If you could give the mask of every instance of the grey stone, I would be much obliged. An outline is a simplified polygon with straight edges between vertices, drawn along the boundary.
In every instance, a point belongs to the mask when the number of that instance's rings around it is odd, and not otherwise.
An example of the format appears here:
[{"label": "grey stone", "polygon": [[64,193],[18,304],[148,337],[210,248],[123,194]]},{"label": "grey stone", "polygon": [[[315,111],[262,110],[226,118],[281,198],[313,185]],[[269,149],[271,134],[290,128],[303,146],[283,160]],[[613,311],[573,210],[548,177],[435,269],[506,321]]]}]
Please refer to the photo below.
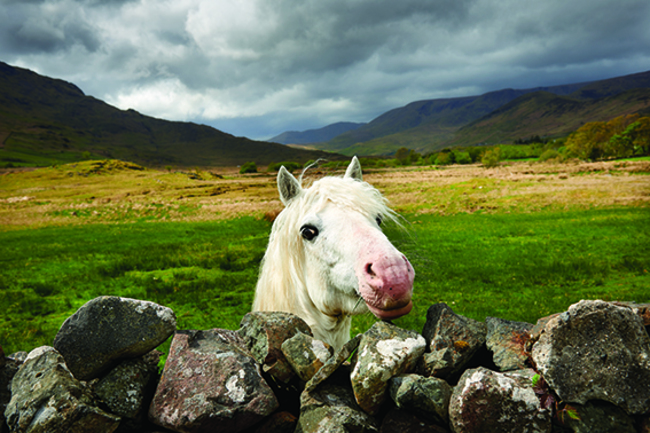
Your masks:
[{"label": "grey stone", "polygon": [[158,370],[158,363],[162,353],[158,351],[153,351],[143,356],[125,361],[118,365],[96,383],[94,387],[95,394],[107,407],[113,413],[122,417],[134,419],[147,412],[149,403],[155,389]]},{"label": "grey stone", "polygon": [[262,365],[263,371],[271,375],[275,379],[283,383],[289,382],[295,374],[291,366],[282,352],[282,343],[300,332],[311,336],[312,332],[308,325],[299,317],[289,313],[277,312],[252,312],[246,314],[242,319],[238,333],[242,338],[251,353],[257,362]]},{"label": "grey stone", "polygon": [[283,342],[281,348],[285,357],[298,376],[305,382],[309,381],[316,373],[330,358],[334,352],[333,348],[328,344],[301,332]]},{"label": "grey stone", "polygon": [[444,427],[434,423],[426,419],[422,419],[418,417],[411,412],[409,412],[395,408],[392,408],[383,419],[379,432],[384,433],[449,433],[449,430]]},{"label": "grey stone", "polygon": [[323,366],[309,381],[305,386],[305,391],[309,392],[313,390],[329,378],[352,356],[354,352],[359,346],[363,334],[359,334],[343,345],[341,349],[323,365]]},{"label": "grey stone", "polygon": [[569,307],[568,311],[559,315],[548,321],[537,342],[533,345],[532,358],[546,381],[563,401],[584,404],[589,400],[604,400],[619,406],[631,414],[641,414],[650,411],[650,337],[644,328],[641,318],[628,307],[618,306],[602,301],[581,301]]},{"label": "grey stone", "polygon": [[532,369],[501,373],[482,368],[466,370],[462,375],[452,394],[449,411],[451,429],[456,433],[497,432],[527,433],[550,432],[552,427],[551,420],[551,411],[542,407],[538,398],[533,389],[532,378],[535,373]]},{"label": "grey stone", "polygon": [[113,367],[119,360],[143,355],[151,351],[167,339],[176,330],[176,319],[172,310],[151,302],[111,296],[103,296],[89,301],[63,323],[54,340],[54,346],[63,356],[69,368],[77,379],[89,380],[97,377],[105,371]]},{"label": "grey stone", "polygon": [[28,355],[28,352],[24,351],[19,351],[9,355],[10,356],[6,357],[12,359],[20,363],[24,362]]},{"label": "grey stone", "polygon": [[75,379],[65,364],[63,357],[53,347],[43,346],[32,351],[19,369],[12,381],[12,397],[5,411],[6,420],[12,432],[21,433],[50,433],[54,432],[83,433],[89,432],[100,433],[111,433],[119,426],[120,418],[105,412],[98,408],[88,387],[82,382]]},{"label": "grey stone", "polygon": [[255,428],[255,433],[294,433],[297,425],[298,418],[290,412],[282,411],[275,413],[262,423],[259,427]]},{"label": "grey stone", "polygon": [[362,336],[358,352],[358,358],[351,375],[352,386],[356,400],[363,410],[372,415],[376,415],[386,398],[386,391],[388,387],[388,382],[392,377],[413,371],[417,362],[424,352],[426,343],[423,337],[417,333],[399,328],[385,322],[377,322]]},{"label": "grey stone", "polygon": [[530,337],[530,330],[534,327],[530,323],[510,321],[498,318],[488,317],[486,320],[487,329],[486,344],[487,348],[493,353],[493,361],[500,371],[507,371],[527,368],[528,354],[526,351],[526,344]]},{"label": "grey stone", "polygon": [[414,374],[406,374],[394,377],[390,380],[389,391],[391,397],[398,408],[412,412],[426,419],[433,420],[446,425],[448,421],[448,414],[449,404],[453,389],[445,380],[433,377],[428,378]]},{"label": "grey stone", "polygon": [[378,431],[377,421],[358,406],[350,389],[346,387],[329,383],[324,383],[310,391],[305,390],[301,396],[301,408],[296,433],[345,433],[350,432],[361,433]]},{"label": "grey stone", "polygon": [[7,358],[3,367],[0,367],[0,431],[4,432],[5,420],[4,412],[5,412],[7,405],[11,399],[11,386],[12,380],[19,368],[21,361],[20,363],[11,358]]},{"label": "grey stone", "polygon": [[237,432],[250,427],[275,411],[279,405],[275,396],[263,378],[258,364],[245,347],[244,343],[236,332],[218,329],[204,331],[189,330],[176,332],[174,336],[166,363],[149,411],[149,419],[157,425],[179,432]]},{"label": "grey stone", "polygon": [[571,409],[575,411],[578,417],[570,417],[565,411],[561,411],[556,415],[564,425],[570,429],[573,433],[636,433],[634,420],[630,417],[621,409],[609,403],[603,402],[589,402],[585,405],[571,405]]},{"label": "grey stone", "polygon": [[476,352],[486,343],[486,324],[455,314],[445,303],[439,303],[431,306],[427,313],[427,317],[422,334],[426,340],[428,350],[423,357],[418,369],[422,375],[448,378],[456,373],[460,372]]}]

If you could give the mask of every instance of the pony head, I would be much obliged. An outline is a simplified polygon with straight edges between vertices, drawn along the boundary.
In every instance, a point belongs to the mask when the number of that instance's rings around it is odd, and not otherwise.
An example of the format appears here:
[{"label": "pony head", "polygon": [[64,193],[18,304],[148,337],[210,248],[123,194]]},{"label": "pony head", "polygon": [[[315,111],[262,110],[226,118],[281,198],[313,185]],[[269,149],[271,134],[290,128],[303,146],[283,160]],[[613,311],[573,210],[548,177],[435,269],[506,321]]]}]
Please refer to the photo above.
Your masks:
[{"label": "pony head", "polygon": [[[359,161],[355,156],[342,177],[325,177],[315,182],[308,188],[303,188],[300,182],[282,166],[277,179],[280,198],[285,207],[274,222],[268,248],[263,262],[254,305],[255,310],[288,311],[302,317],[311,327],[315,336],[338,347],[349,338],[350,316],[370,311],[380,319],[390,320],[409,313],[412,307],[411,299],[415,272],[407,258],[394,247],[383,233],[380,226],[387,219],[395,219],[395,215],[379,192],[363,180]],[[344,333],[348,330],[346,336],[331,337],[331,333]]]}]

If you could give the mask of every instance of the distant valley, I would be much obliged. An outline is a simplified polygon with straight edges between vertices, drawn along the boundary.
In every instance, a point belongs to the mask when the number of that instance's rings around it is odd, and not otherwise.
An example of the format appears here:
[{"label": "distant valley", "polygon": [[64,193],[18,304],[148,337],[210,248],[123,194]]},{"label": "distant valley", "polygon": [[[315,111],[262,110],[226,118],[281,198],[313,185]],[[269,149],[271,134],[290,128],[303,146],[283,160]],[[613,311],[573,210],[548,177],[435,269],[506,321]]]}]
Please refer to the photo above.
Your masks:
[{"label": "distant valley", "polygon": [[353,130],[347,131],[325,142],[319,142],[304,144],[312,148],[336,152],[346,155],[392,155],[399,147],[406,147],[426,154],[448,147],[488,144],[510,143],[518,139],[534,136],[555,138],[565,136],[587,122],[608,120],[621,115],[635,113],[650,115],[650,71],[636,74],[599,81],[528,89],[506,89],[477,96],[417,101],[389,111]]}]

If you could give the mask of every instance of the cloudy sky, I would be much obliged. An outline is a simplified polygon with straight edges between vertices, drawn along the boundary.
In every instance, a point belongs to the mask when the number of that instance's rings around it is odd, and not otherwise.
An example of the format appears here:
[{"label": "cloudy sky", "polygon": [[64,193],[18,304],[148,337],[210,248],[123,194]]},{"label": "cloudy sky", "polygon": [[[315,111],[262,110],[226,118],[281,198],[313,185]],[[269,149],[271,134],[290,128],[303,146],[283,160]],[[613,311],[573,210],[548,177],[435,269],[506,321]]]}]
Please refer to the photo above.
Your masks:
[{"label": "cloudy sky", "polygon": [[161,118],[204,123],[236,135],[264,140],[287,130],[305,130],[340,121],[366,122],[386,111],[417,100],[480,94],[508,87],[523,88],[588,81],[650,70],[650,0],[639,0],[0,0],[0,61],[73,82],[85,92],[118,107]]}]

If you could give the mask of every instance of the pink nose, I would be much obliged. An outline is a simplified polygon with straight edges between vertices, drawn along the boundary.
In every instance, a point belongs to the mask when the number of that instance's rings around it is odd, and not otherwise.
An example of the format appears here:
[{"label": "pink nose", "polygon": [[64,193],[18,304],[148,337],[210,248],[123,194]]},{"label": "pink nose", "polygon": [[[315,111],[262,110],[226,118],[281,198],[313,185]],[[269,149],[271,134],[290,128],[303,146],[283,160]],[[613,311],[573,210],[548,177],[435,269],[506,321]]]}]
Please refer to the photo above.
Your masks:
[{"label": "pink nose", "polygon": [[365,264],[363,279],[360,289],[361,293],[369,308],[377,317],[387,320],[397,318],[410,312],[412,305],[411,298],[415,273],[411,264],[403,255],[382,256],[379,260]]}]

